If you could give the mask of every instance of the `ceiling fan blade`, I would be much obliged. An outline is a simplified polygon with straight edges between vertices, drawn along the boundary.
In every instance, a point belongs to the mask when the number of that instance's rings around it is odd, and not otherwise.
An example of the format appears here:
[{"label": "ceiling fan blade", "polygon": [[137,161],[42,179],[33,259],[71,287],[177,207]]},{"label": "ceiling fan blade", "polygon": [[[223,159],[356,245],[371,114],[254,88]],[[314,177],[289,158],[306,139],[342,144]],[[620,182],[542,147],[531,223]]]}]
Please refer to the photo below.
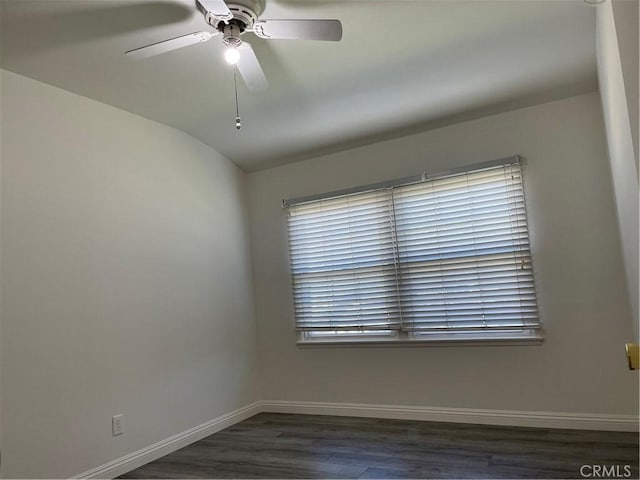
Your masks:
[{"label": "ceiling fan blade", "polygon": [[340,41],[342,37],[342,23],[338,20],[264,20],[256,22],[253,27],[254,32],[258,37],[270,39],[298,39],[311,40]]},{"label": "ceiling fan blade", "polygon": [[257,91],[264,90],[269,86],[263,70],[250,44],[244,42],[237,48],[241,55],[236,66],[248,89],[252,91]]},{"label": "ceiling fan blade", "polygon": [[210,14],[219,19],[224,21],[233,19],[233,14],[232,14],[224,0],[196,0],[196,5],[199,10],[204,14],[210,13]]},{"label": "ceiling fan blade", "polygon": [[207,32],[196,32],[188,34],[135,49],[124,52],[129,56],[133,58],[139,59],[151,57],[194,44],[207,41],[217,34],[217,32],[213,33]]}]

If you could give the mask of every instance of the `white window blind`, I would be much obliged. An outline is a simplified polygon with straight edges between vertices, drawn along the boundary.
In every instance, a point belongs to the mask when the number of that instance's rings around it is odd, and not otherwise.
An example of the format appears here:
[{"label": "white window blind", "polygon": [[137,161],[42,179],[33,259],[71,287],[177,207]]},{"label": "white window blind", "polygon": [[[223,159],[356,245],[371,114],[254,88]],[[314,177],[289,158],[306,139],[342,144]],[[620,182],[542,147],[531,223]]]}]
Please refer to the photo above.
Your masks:
[{"label": "white window blind", "polygon": [[362,335],[385,331],[415,338],[429,334],[529,332],[539,327],[520,162],[510,162],[408,183],[295,203],[288,207],[289,243],[297,330],[304,332],[345,332]]},{"label": "white window blind", "polygon": [[298,330],[336,330],[340,331],[400,329],[400,311],[397,292],[397,271],[391,198],[387,191],[375,191],[350,195],[293,206],[289,210],[289,238],[296,321]]},{"label": "white window blind", "polygon": [[538,320],[520,166],[516,164],[456,175],[419,184],[394,189],[395,216],[400,260],[399,280],[404,329],[423,332],[436,331],[516,330],[536,328]]}]

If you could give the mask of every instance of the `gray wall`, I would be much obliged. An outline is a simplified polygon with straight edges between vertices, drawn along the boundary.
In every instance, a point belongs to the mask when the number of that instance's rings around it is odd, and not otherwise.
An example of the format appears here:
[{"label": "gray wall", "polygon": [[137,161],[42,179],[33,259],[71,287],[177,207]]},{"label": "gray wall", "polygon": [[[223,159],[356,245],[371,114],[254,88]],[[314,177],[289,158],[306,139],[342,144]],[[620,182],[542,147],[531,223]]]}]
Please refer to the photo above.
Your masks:
[{"label": "gray wall", "polygon": [[[621,63],[621,67],[624,80],[624,85],[635,155],[636,169],[640,170],[638,163],[639,159],[639,147],[638,143],[639,127],[640,92],[639,85],[639,67],[640,43],[639,32],[640,0],[612,0],[612,6],[616,35]],[[606,10],[607,6],[602,6],[601,10]]]},{"label": "gray wall", "polygon": [[[2,251],[2,341],[1,348],[2,404],[2,477],[68,477],[147,446],[258,400],[254,377],[255,327],[252,317],[251,279],[244,173],[213,150],[181,132],[91,100],[3,71],[2,76]],[[111,415],[125,413],[125,435],[111,437]]]},{"label": "gray wall", "polygon": [[[637,342],[640,329],[639,308],[639,192],[637,161],[637,146],[634,154],[633,131],[638,129],[637,105],[637,70],[638,66],[637,51],[638,36],[637,17],[634,28],[632,20],[623,20],[624,14],[638,17],[637,1],[635,6],[626,0],[613,3],[607,2],[597,7],[597,40],[598,74],[608,147],[608,153],[617,218],[631,308],[633,313],[634,334],[626,340]],[[634,65],[636,70],[634,79],[629,67]],[[635,101],[635,115],[633,108],[629,109],[630,101]],[[629,45],[635,42],[635,57],[633,61],[633,48]],[[616,32],[618,24],[623,26]],[[626,54],[622,56],[623,49]]]},{"label": "gray wall", "polygon": [[[622,346],[632,330],[607,160],[607,152],[599,96],[595,93],[493,116],[248,175],[249,185],[256,318],[259,333],[262,398],[269,400],[313,401],[537,411],[624,414],[637,414],[637,375],[627,370]],[[547,336],[542,346],[379,347],[297,348],[293,325],[292,298],[288,265],[285,214],[280,206],[280,199],[323,192],[430,171],[440,171],[457,166],[508,156],[517,152],[526,159],[526,190],[541,319]]]}]

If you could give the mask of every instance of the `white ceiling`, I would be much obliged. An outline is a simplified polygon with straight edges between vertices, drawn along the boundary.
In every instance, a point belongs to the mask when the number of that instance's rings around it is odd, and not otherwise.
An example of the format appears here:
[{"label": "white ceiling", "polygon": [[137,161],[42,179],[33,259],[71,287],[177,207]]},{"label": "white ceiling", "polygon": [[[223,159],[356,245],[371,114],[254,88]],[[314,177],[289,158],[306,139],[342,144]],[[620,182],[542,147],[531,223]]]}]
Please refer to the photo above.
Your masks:
[{"label": "white ceiling", "polygon": [[594,90],[596,86],[595,31],[595,9],[578,0],[269,0],[262,18],[338,18],[343,22],[344,34],[342,42],[314,42],[258,39],[249,32],[243,37],[253,45],[271,85],[266,92],[251,93],[239,84],[239,99],[243,128],[236,132],[232,68],[223,62],[221,38],[137,62],[125,56],[123,51],[198,30],[211,30],[189,0],[1,0],[1,67],[181,129],[216,149],[247,171],[255,170],[479,116]]}]

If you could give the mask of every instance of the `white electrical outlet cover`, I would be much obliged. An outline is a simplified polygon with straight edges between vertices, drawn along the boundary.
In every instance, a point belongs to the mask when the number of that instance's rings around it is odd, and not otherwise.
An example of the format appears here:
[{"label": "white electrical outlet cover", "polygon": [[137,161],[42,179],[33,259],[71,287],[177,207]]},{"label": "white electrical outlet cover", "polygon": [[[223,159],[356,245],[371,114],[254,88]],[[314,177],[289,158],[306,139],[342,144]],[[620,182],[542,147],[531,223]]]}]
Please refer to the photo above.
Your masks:
[{"label": "white electrical outlet cover", "polygon": [[123,420],[124,414],[119,414],[112,417],[112,435],[114,436],[118,436],[123,434],[124,433],[124,429]]}]

